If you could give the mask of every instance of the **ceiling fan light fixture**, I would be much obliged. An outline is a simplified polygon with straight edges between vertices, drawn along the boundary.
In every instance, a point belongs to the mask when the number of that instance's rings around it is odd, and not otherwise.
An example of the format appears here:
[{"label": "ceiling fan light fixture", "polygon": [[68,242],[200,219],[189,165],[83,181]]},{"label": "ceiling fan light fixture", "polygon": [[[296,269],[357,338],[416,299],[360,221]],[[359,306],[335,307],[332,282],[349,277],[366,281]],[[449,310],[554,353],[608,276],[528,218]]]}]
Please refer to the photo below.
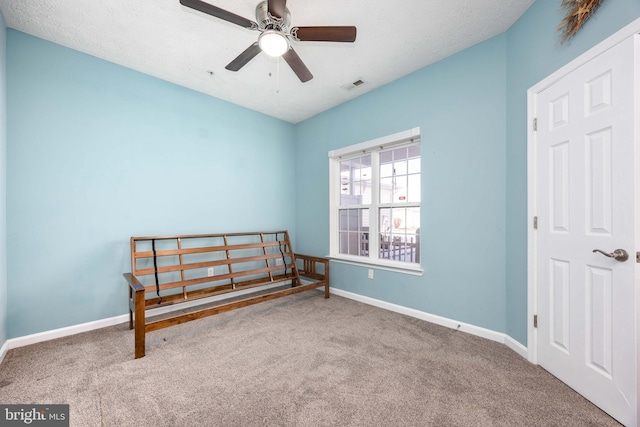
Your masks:
[{"label": "ceiling fan light fixture", "polygon": [[279,57],[288,51],[290,46],[287,37],[282,32],[275,30],[265,30],[259,37],[258,43],[261,50],[271,57]]}]

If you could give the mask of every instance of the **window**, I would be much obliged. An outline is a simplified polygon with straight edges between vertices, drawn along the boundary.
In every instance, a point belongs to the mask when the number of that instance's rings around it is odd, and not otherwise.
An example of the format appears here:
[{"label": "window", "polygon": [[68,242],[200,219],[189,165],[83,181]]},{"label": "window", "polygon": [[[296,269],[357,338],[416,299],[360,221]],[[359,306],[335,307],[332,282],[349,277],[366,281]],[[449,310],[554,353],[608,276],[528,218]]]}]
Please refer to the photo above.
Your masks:
[{"label": "window", "polygon": [[419,127],[408,131],[329,152],[331,181],[331,240],[331,257],[346,261],[373,264],[400,270],[420,270],[421,157]]}]

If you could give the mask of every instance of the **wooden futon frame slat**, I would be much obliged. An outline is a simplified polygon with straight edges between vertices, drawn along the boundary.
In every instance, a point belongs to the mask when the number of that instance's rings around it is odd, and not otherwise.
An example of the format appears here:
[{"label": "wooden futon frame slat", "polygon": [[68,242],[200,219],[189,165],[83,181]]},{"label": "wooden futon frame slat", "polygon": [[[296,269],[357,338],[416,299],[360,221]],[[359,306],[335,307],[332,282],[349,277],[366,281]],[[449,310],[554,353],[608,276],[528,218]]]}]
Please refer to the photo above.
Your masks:
[{"label": "wooden futon frame slat", "polygon": [[[129,286],[130,329],[134,329],[135,345],[135,359],[145,356],[145,333],[300,292],[324,286],[324,297],[329,299],[329,262],[325,258],[294,254],[286,231],[216,234],[131,237],[131,273],[123,274]],[[179,314],[171,314],[159,320],[147,319],[145,311],[222,295],[233,297],[233,293],[250,290],[262,291],[274,284],[286,285],[290,283],[290,287],[270,290],[266,293],[247,293],[244,298],[204,308],[190,307],[191,311]],[[308,280],[302,284],[301,277]]]}]

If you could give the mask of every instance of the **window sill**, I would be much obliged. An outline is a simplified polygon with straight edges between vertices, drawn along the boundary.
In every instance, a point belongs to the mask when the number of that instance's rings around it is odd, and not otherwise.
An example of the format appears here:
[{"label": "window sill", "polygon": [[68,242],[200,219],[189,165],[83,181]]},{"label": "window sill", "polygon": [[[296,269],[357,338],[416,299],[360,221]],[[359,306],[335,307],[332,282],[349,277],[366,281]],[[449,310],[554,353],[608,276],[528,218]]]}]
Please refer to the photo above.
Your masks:
[{"label": "window sill", "polygon": [[424,271],[419,264],[411,264],[377,259],[377,260],[364,259],[360,257],[353,257],[341,255],[329,255],[328,257],[330,261],[365,267],[370,267],[400,273],[417,276],[423,276]]}]

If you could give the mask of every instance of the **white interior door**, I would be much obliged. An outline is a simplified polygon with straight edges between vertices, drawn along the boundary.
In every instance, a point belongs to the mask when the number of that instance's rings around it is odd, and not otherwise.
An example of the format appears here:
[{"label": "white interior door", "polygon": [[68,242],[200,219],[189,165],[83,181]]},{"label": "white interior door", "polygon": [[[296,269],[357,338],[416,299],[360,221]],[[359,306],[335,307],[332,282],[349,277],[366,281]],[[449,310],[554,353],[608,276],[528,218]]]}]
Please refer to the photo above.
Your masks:
[{"label": "white interior door", "polygon": [[[536,255],[537,297],[537,360],[540,365],[625,425],[637,426],[636,291],[636,202],[635,169],[636,115],[635,106],[636,40],[638,36],[634,36],[609,49],[559,79],[536,97],[537,123],[536,142],[536,194],[538,222]],[[620,248],[628,253],[629,259],[623,262],[596,252],[596,248],[608,254]]]}]

